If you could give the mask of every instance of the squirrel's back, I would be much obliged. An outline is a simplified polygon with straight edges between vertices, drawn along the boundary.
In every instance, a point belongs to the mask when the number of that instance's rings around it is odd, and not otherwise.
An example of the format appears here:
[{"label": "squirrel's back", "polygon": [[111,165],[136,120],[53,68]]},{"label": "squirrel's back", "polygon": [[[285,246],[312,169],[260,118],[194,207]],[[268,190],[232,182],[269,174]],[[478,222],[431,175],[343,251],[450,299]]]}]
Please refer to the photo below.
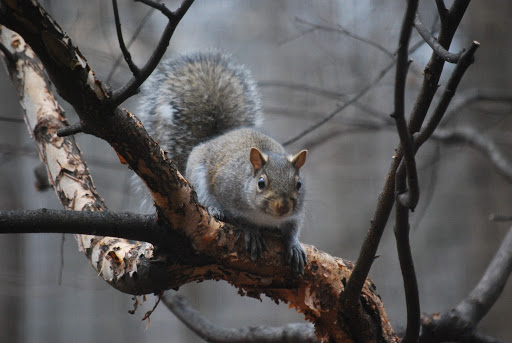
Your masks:
[{"label": "squirrel's back", "polygon": [[164,61],[142,87],[142,98],[139,110],[139,115],[149,133],[170,155],[176,163],[180,172],[184,173],[188,156],[193,148],[202,142],[239,127],[256,127],[260,125],[262,118],[259,94],[250,72],[243,66],[236,63],[229,55],[215,51],[183,56],[170,60]]}]

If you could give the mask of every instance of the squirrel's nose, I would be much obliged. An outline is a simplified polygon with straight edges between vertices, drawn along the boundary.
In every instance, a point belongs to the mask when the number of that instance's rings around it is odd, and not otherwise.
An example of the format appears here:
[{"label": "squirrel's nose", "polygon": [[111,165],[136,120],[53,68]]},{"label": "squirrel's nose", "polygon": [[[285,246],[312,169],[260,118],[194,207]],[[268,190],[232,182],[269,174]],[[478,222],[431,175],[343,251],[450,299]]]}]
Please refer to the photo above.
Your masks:
[{"label": "squirrel's nose", "polygon": [[289,213],[291,208],[289,202],[285,202],[281,201],[276,204],[275,209],[276,213],[280,216],[283,216]]}]

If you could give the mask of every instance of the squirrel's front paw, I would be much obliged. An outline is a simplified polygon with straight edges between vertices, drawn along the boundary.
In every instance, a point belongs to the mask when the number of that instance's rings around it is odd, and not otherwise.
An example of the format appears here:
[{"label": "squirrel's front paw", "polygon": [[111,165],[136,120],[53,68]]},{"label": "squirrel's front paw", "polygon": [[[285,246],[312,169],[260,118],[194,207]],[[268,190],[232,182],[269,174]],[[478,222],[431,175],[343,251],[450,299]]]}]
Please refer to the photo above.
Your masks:
[{"label": "squirrel's front paw", "polygon": [[247,250],[249,251],[251,260],[255,261],[259,258],[263,258],[263,252],[268,250],[264,239],[259,230],[255,229],[244,229],[245,237],[245,245]]},{"label": "squirrel's front paw", "polygon": [[294,273],[304,275],[304,267],[307,263],[307,257],[305,252],[300,243],[297,239],[293,239],[286,245],[286,262],[290,265],[292,270]]}]

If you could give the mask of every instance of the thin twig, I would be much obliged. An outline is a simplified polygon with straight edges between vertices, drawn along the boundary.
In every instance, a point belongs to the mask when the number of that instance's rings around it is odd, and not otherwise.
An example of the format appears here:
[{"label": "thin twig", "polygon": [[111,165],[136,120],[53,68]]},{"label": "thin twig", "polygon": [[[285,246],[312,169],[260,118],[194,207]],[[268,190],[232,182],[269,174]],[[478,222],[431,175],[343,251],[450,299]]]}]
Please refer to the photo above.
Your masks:
[{"label": "thin twig", "polygon": [[[152,8],[151,8],[144,17],[139,24],[135,30],[127,45],[127,49],[129,49],[136,40],[146,22],[147,22],[156,9]],[[111,81],[113,76],[119,65],[124,56],[122,53],[117,56],[112,68],[109,73],[105,81],[105,83],[110,84]]]},{"label": "thin twig", "polygon": [[295,21],[297,22],[308,25],[312,28],[316,30],[320,30],[332,32],[337,32],[359,41],[363,42],[383,52],[392,59],[394,59],[394,53],[390,51],[386,48],[378,43],[369,39],[362,37],[344,28],[340,25],[337,25],[337,27],[332,27],[313,23],[301,18],[297,17],[296,16]]},{"label": "thin twig", "polygon": [[488,157],[495,169],[511,183],[512,183],[512,163],[506,158],[504,154],[490,138],[480,133],[476,129],[469,127],[459,127],[461,128],[447,129],[441,129],[437,130],[433,133],[432,138],[447,143],[455,144],[460,143],[467,143],[472,147],[482,152],[486,156]]},{"label": "thin twig", "polygon": [[510,215],[492,214],[490,214],[489,217],[489,221],[498,222],[505,222],[512,221],[512,216]]},{"label": "thin twig", "polygon": [[445,61],[451,63],[457,63],[459,59],[462,52],[455,54],[448,51],[442,47],[429,31],[423,24],[418,13],[414,21],[414,25],[417,31],[425,41],[432,49],[437,55]]},{"label": "thin twig", "polygon": [[112,0],[112,4],[114,15],[116,31],[119,44],[121,50],[124,58],[130,69],[133,75],[137,78],[140,74],[140,70],[134,63],[131,57],[130,53],[126,47],[123,36],[117,3],[117,0]]},{"label": "thin twig", "polygon": [[137,76],[134,75],[126,84],[119,89],[114,91],[107,106],[111,109],[116,107],[133,95],[134,95],[140,86],[150,75],[159,63],[169,44],[171,38],[178,24],[192,4],[195,0],[184,0],[181,5],[176,11],[172,12],[162,3],[158,3],[151,0],[137,0],[151,7],[157,9],[167,16],[169,20],[153,53],[145,64],[140,70]]},{"label": "thin twig", "polygon": [[64,256],[64,252],[65,234],[63,233],[61,234],[60,251],[60,262],[58,278],[58,284],[59,286],[62,285],[63,274],[64,268],[64,261],[65,263]]},{"label": "thin twig", "polygon": [[415,141],[417,149],[429,138],[437,127],[448,107],[464,74],[474,60],[474,55],[479,46],[478,42],[474,41],[469,49],[462,54],[459,61],[456,66],[449,79],[444,92],[443,93],[435,110],[426,126],[421,130]]},{"label": "thin twig", "polygon": [[209,342],[220,342],[225,343],[248,342],[318,342],[312,325],[300,323],[289,324],[282,327],[251,326],[239,329],[224,328],[217,325],[208,320],[199,312],[190,306],[186,298],[175,292],[167,291],[162,298],[163,303],[190,329],[200,337]]}]

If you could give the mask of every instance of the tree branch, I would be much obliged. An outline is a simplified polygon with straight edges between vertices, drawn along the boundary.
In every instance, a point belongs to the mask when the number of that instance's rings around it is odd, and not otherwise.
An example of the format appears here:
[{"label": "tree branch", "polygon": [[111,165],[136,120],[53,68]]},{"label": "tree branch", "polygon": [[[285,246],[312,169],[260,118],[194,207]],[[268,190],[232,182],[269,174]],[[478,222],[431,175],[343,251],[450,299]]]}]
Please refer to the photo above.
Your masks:
[{"label": "tree branch", "polygon": [[[398,148],[394,157],[382,191],[379,196],[376,210],[370,223],[370,227],[361,248],[356,264],[343,293],[341,299],[344,309],[344,318],[357,315],[358,303],[358,295],[372,265],[383,233],[395,200],[395,178],[398,167],[403,157],[403,150]],[[409,121],[408,128],[411,134],[419,131],[429,108],[438,86],[438,82],[445,62],[434,53],[426,66],[424,74],[424,81]],[[469,0],[456,0],[453,5],[450,20],[441,21],[441,29],[439,37],[440,44],[444,47],[449,47],[459,23],[469,3]]]},{"label": "tree branch", "polygon": [[251,326],[239,329],[231,329],[218,326],[207,319],[199,312],[190,306],[186,298],[175,292],[167,291],[162,298],[163,302],[175,316],[200,337],[209,342],[221,343],[265,342],[269,343],[278,342],[297,342],[312,343],[317,341],[313,326],[309,324],[297,323],[290,324],[280,327]]},{"label": "tree branch", "polygon": [[[119,17],[118,7],[117,4],[117,0],[112,0],[112,4],[113,8],[115,23],[117,36],[120,48],[122,52],[124,58],[129,67],[130,70],[135,78],[138,78],[140,73],[140,69],[135,65],[131,57],[130,53],[126,47],[123,36],[122,32],[121,23]],[[142,84],[144,80],[140,83]]]},{"label": "tree branch", "polygon": [[414,210],[417,204],[419,197],[419,188],[412,136],[409,132],[405,118],[405,91],[407,71],[409,67],[408,48],[414,20],[418,5],[418,0],[408,0],[407,7],[401,28],[397,58],[397,62],[395,80],[395,86],[394,101],[395,109],[392,116],[395,120],[396,126],[404,156],[405,163],[407,171],[407,181],[409,188],[408,190],[399,183],[395,186],[397,193],[397,199],[403,206]]},{"label": "tree branch", "polygon": [[422,321],[424,341],[432,340],[441,341],[457,341],[468,335],[472,335],[477,325],[480,321],[487,313],[501,294],[510,274],[512,271],[512,227],[506,235],[501,245],[488,266],[484,274],[475,287],[465,299],[454,308],[444,313],[424,317]]},{"label": "tree branch", "polygon": [[[151,8],[140,22],[136,29],[135,30],[129,42],[128,41],[127,49],[129,49],[136,39],[140,33],[142,29],[145,24],[149,19],[154,12],[155,8]],[[110,84],[112,78],[115,72],[121,61],[124,57],[122,53],[117,56],[112,68],[106,78],[105,83]]]},{"label": "tree branch", "polygon": [[184,0],[179,8],[175,12],[171,11],[162,3],[158,3],[151,0],[138,0],[145,4],[162,12],[169,20],[153,53],[144,66],[123,86],[119,89],[113,92],[111,98],[108,102],[109,109],[114,109],[134,94],[140,86],[150,75],[157,66],[166,50],[169,44],[171,38],[178,24],[192,4],[195,0]]},{"label": "tree branch", "polygon": [[170,239],[169,233],[157,224],[155,215],[144,215],[125,212],[126,213],[116,213],[107,211],[95,212],[60,210],[40,209],[38,210],[27,210],[19,211],[15,210],[7,211],[0,211],[0,234],[13,233],[69,233],[102,236],[110,236],[156,243]]},{"label": "tree branch", "polygon": [[457,54],[451,53],[445,49],[438,42],[424,25],[421,20],[419,15],[417,13],[414,21],[414,25],[417,31],[425,41],[439,57],[441,57],[444,61],[452,63],[457,63],[459,59],[462,52]]},{"label": "tree branch", "polygon": [[472,147],[482,152],[486,156],[488,157],[495,169],[511,183],[512,183],[512,163],[507,159],[503,153],[490,138],[482,134],[475,129],[470,127],[458,127],[460,128],[446,129],[441,129],[437,130],[433,133],[432,138],[449,144],[466,143]]}]

